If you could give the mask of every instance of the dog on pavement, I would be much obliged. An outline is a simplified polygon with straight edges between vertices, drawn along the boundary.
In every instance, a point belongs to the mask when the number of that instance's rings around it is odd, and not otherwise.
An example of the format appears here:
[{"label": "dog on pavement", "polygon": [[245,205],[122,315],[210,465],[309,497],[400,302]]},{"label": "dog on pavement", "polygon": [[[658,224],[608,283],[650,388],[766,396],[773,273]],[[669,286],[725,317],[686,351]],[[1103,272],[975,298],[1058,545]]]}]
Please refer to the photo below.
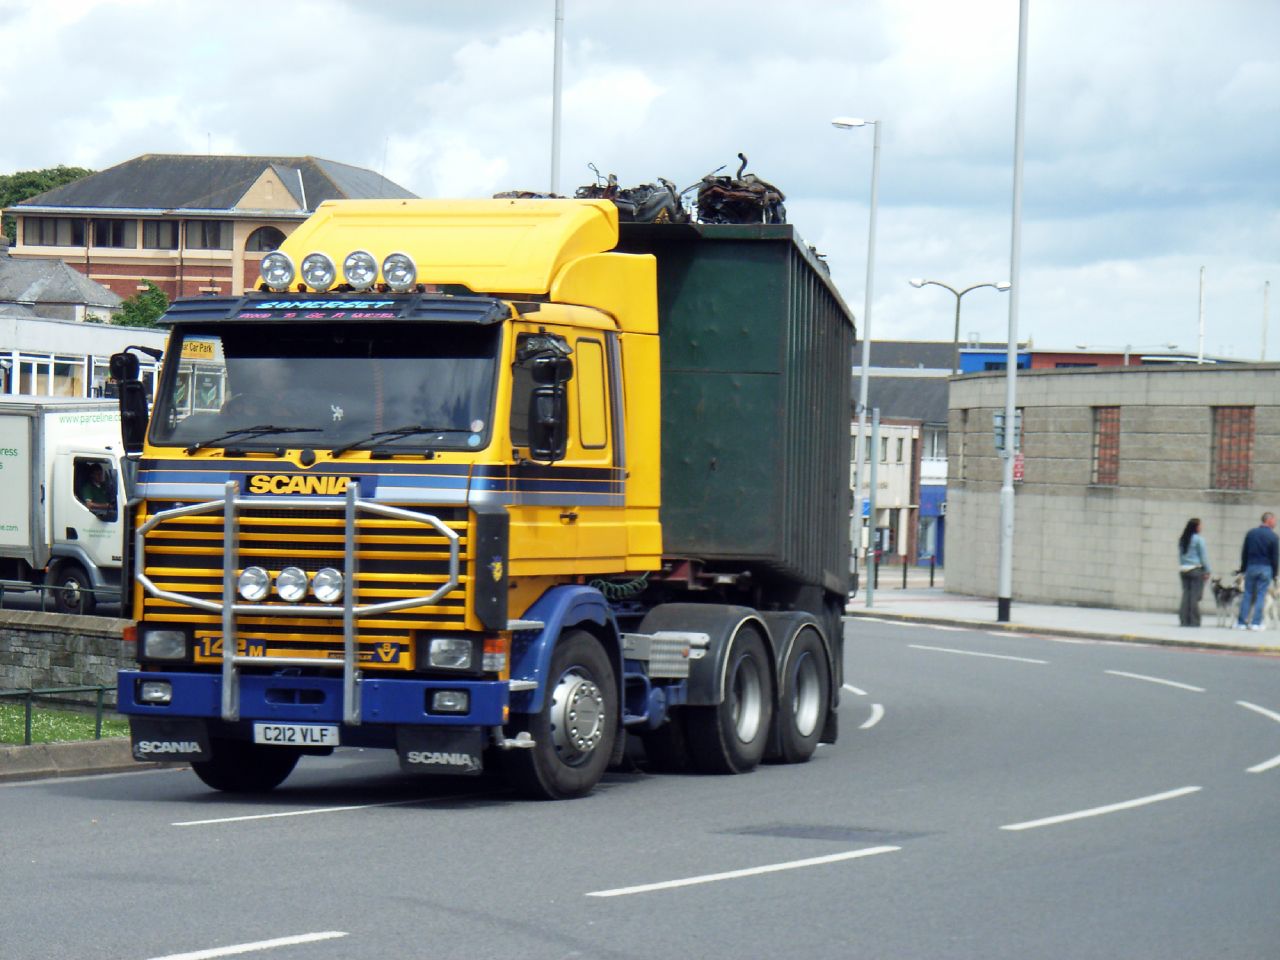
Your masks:
[{"label": "dog on pavement", "polygon": [[1217,576],[1211,578],[1210,583],[1215,605],[1217,627],[1231,627],[1238,618],[1241,596],[1243,592],[1243,575],[1237,571],[1228,582]]}]

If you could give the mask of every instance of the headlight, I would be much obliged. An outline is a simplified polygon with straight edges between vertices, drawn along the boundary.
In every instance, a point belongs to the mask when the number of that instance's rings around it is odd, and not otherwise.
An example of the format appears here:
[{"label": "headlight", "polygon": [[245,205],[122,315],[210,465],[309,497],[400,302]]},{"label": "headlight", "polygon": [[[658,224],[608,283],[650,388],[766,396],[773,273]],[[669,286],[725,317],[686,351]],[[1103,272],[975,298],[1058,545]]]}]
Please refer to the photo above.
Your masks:
[{"label": "headlight", "polygon": [[399,293],[405,292],[412,288],[416,280],[416,266],[411,258],[407,254],[401,253],[392,253],[383,260],[382,267],[382,273],[384,280],[392,291]]},{"label": "headlight", "polygon": [[172,684],[168,681],[141,681],[138,688],[137,698],[139,702],[151,704],[169,704],[172,699]]},{"label": "headlight", "polygon": [[430,666],[447,669],[469,669],[472,663],[472,643],[468,638],[454,637],[435,637],[430,640],[428,659]]},{"label": "headlight", "polygon": [[282,569],[276,578],[275,585],[276,593],[282,599],[288,602],[298,602],[305,597],[308,587],[308,578],[306,573],[299,568],[290,566]]},{"label": "headlight", "polygon": [[324,568],[317,572],[311,583],[311,591],[316,598],[323,603],[334,603],[342,599],[344,592],[344,579],[341,572],[332,568]]},{"label": "headlight", "polygon": [[260,274],[263,280],[273,291],[284,292],[288,290],[295,276],[295,271],[293,263],[287,255],[279,251],[273,251],[264,256],[260,264]]},{"label": "headlight", "polygon": [[431,703],[431,711],[437,713],[466,713],[469,709],[469,695],[466,691],[440,690],[433,693]]},{"label": "headlight", "polygon": [[186,654],[186,633],[181,630],[144,630],[142,640],[142,655],[147,658],[162,659],[183,659]]},{"label": "headlight", "polygon": [[373,255],[363,250],[351,252],[344,260],[343,271],[346,280],[355,290],[364,290],[369,288],[376,282],[378,271],[378,264]]},{"label": "headlight", "polygon": [[260,601],[266,597],[270,586],[270,578],[268,572],[260,567],[252,566],[245,569],[238,578],[238,592],[244,600],[252,602]]},{"label": "headlight", "polygon": [[331,288],[336,279],[336,270],[333,262],[325,253],[313,252],[304,257],[301,266],[301,275],[304,282],[315,291],[323,293]]}]

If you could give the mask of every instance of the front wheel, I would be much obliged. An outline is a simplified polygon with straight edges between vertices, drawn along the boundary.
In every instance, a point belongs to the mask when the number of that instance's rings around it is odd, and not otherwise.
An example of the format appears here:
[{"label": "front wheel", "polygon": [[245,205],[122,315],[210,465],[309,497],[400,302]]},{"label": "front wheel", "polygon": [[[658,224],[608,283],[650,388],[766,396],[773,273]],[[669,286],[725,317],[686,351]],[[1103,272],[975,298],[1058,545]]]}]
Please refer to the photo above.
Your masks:
[{"label": "front wheel", "polygon": [[205,784],[217,790],[235,793],[263,793],[271,791],[289,776],[300,758],[300,753],[292,748],[258,744],[241,741],[216,739],[211,742],[211,760],[192,762],[191,768]]},{"label": "front wheel", "polygon": [[64,563],[51,580],[55,588],[54,595],[55,608],[63,614],[91,614],[95,606],[95,598],[88,575],[74,563]]},{"label": "front wheel", "polygon": [[548,675],[550,681],[540,712],[513,718],[514,733],[527,730],[536,744],[531,748],[509,751],[503,758],[512,783],[523,793],[536,799],[567,799],[587,795],[599,781],[609,763],[618,729],[618,691],[614,670],[604,650],[595,637],[583,630],[571,630],[561,637],[552,656]]},{"label": "front wheel", "polygon": [[749,622],[739,627],[733,638],[728,652],[722,699],[718,705],[687,707],[685,722],[690,758],[695,769],[704,773],[745,773],[755,768],[762,758],[767,744],[773,708],[773,684],[766,644],[758,626]]}]

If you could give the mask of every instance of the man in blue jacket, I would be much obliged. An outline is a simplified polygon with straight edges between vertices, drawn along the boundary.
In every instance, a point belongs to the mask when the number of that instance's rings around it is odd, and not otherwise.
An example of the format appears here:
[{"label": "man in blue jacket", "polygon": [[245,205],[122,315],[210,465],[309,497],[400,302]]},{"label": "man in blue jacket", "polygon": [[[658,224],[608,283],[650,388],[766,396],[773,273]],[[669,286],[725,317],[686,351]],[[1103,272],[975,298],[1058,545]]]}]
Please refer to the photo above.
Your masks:
[{"label": "man in blue jacket", "polygon": [[[1274,512],[1264,512],[1261,518],[1261,524],[1247,533],[1242,548],[1240,569],[1244,572],[1245,582],[1236,629],[1262,630],[1266,593],[1274,579],[1280,576],[1280,537],[1275,533],[1276,519]],[[1252,623],[1248,622],[1252,611]]]}]

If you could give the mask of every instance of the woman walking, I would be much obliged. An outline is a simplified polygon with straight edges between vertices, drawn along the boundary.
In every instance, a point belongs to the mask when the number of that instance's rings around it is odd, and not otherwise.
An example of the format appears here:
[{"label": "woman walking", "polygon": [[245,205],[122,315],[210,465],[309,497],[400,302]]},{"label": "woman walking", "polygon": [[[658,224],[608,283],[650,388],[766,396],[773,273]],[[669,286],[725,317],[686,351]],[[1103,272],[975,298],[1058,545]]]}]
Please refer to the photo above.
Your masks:
[{"label": "woman walking", "polygon": [[1187,523],[1179,539],[1179,561],[1182,589],[1179,617],[1181,626],[1199,627],[1201,623],[1200,606],[1204,585],[1211,573],[1204,539],[1200,533],[1201,522],[1199,518],[1192,518]]}]

